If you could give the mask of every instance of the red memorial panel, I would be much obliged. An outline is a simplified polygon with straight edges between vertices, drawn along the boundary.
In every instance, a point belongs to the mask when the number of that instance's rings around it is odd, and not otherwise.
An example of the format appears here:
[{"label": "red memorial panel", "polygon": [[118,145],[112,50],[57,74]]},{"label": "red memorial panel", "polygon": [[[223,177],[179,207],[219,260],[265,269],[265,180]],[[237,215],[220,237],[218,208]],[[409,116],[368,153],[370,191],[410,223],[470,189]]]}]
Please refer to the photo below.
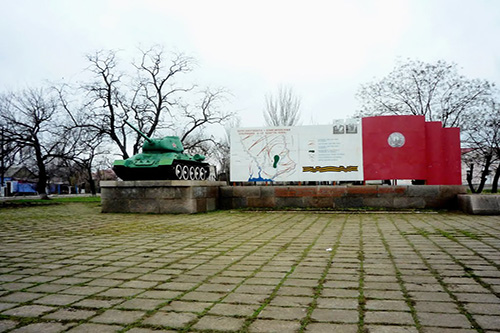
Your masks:
[{"label": "red memorial panel", "polygon": [[363,156],[364,176],[365,180],[402,179],[426,179],[427,173],[426,163],[425,134],[425,120],[423,116],[380,116],[376,117],[368,117],[362,119],[363,146]]},{"label": "red memorial panel", "polygon": [[443,128],[444,134],[444,140],[443,145],[445,148],[443,155],[445,162],[444,173],[443,177],[441,181],[439,181],[439,185],[462,185],[461,155],[460,138],[460,128]]},{"label": "red memorial panel", "polygon": [[362,118],[364,180],[402,179],[423,180],[430,185],[461,185],[461,177],[460,137],[458,128],[442,128],[441,122],[425,122],[425,116],[378,116]]},{"label": "red memorial panel", "polygon": [[444,168],[446,167],[444,158],[445,154],[444,141],[444,134],[441,122],[428,122],[425,124],[426,132],[426,138],[427,166],[428,174],[426,180],[427,180],[426,184],[433,185],[439,184],[445,176],[445,172]]}]

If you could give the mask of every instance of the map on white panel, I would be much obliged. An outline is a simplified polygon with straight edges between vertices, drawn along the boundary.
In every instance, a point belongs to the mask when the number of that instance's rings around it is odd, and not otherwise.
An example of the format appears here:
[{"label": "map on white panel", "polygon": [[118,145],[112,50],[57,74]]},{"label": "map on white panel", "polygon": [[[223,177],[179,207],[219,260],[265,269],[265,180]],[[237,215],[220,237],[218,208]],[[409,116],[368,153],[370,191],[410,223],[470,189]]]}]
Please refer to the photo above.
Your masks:
[{"label": "map on white panel", "polygon": [[333,125],[286,127],[248,128],[236,128],[231,131],[231,181],[320,181],[363,180],[361,128],[357,122],[336,121]]}]

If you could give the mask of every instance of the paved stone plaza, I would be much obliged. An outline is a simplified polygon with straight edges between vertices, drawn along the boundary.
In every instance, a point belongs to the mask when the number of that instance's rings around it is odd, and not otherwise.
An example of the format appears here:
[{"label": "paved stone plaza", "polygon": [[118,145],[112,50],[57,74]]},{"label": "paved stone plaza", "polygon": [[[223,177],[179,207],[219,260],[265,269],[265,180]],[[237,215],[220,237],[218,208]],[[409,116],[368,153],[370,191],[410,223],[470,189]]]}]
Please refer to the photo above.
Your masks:
[{"label": "paved stone plaza", "polygon": [[227,211],[193,215],[145,215],[101,214],[98,204],[81,203],[27,208],[5,208],[0,211],[0,332],[214,332],[481,332],[500,331],[500,218],[449,213],[398,214],[364,214],[248,212]]}]

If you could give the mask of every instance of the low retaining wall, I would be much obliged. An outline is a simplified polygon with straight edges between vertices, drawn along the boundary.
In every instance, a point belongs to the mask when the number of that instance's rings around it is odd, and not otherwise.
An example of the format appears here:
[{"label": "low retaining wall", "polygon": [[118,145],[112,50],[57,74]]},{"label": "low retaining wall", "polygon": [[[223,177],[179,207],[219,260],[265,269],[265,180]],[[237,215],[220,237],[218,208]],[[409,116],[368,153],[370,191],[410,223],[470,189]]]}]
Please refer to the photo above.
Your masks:
[{"label": "low retaining wall", "polygon": [[101,181],[101,193],[102,213],[196,213],[212,211],[218,209],[261,208],[278,208],[341,209],[369,207],[391,209],[423,209],[427,208],[448,209],[459,209],[457,195],[467,193],[464,186],[434,186],[430,185],[414,186],[260,186],[227,186],[225,182],[201,181]]},{"label": "low retaining wall", "polygon": [[393,209],[422,209],[429,208],[458,209],[457,195],[467,193],[464,186],[419,185],[407,186],[389,186],[369,185],[367,186],[234,186],[221,186],[220,191],[220,209],[250,208],[298,208],[339,209],[369,207]]},{"label": "low retaining wall", "polygon": [[100,183],[101,189],[101,196],[102,212],[107,213],[196,213],[211,211],[218,209],[219,193],[219,187],[226,184],[225,182],[203,181],[103,181]]},{"label": "low retaining wall", "polygon": [[466,194],[468,195],[462,194],[458,195],[458,199],[459,205],[462,211],[470,214],[483,215],[500,215],[500,195],[496,195]]}]

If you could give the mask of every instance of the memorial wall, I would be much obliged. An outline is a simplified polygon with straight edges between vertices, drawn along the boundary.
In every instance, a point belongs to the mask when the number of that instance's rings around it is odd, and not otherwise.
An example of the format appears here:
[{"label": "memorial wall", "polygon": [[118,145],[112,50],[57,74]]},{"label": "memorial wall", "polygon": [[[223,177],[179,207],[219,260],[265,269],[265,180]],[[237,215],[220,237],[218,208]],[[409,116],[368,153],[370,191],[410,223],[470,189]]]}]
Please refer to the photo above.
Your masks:
[{"label": "memorial wall", "polygon": [[357,181],[399,179],[420,180],[429,185],[461,185],[460,133],[458,128],[443,128],[440,122],[426,122],[424,116],[378,116],[359,119],[338,120],[329,125],[311,126],[252,128],[234,128],[231,133],[231,182],[242,182],[337,181]]}]

